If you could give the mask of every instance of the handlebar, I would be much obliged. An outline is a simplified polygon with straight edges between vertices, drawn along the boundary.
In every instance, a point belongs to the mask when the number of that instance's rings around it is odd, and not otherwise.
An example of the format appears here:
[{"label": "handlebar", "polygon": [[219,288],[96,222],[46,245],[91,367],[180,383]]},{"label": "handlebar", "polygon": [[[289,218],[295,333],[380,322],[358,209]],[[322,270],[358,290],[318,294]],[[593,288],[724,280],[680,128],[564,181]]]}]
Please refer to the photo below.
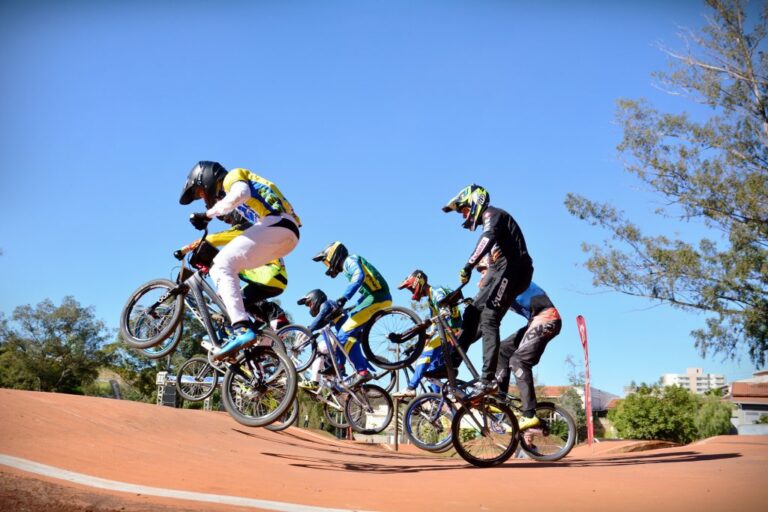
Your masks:
[{"label": "handlebar", "polygon": [[462,290],[466,285],[468,283],[464,283],[451,293],[440,301],[439,300],[438,307],[440,308],[447,307],[451,307],[457,304],[462,301],[471,301],[471,299],[464,298]]}]

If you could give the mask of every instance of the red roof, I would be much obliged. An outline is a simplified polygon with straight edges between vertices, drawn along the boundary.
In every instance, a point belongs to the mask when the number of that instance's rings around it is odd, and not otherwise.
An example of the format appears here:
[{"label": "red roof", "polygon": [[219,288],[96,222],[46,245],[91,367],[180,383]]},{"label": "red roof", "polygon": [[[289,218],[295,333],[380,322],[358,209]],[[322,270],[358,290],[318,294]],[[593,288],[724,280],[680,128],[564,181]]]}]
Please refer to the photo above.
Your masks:
[{"label": "red roof", "polygon": [[731,391],[731,398],[733,402],[741,403],[762,404],[768,404],[768,382],[734,382]]},{"label": "red roof", "polygon": [[606,409],[607,410],[611,410],[616,408],[618,404],[622,399],[618,398],[614,398],[607,404]]}]

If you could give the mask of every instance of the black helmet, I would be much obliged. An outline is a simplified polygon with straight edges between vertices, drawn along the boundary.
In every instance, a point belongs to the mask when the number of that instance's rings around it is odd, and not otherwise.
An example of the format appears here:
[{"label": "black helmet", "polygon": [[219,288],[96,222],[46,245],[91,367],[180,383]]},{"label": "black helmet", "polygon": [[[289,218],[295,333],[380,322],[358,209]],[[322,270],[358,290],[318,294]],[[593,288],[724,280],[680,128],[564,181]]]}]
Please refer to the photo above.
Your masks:
[{"label": "black helmet", "polygon": [[222,187],[222,183],[227,173],[226,169],[222,165],[217,162],[207,161],[199,161],[192,169],[189,174],[181,195],[179,201],[181,205],[186,205],[199,198],[201,193],[205,201],[206,208],[211,208],[217,200]]},{"label": "black helmet", "polygon": [[311,316],[314,317],[318,314],[322,304],[327,301],[327,296],[321,289],[314,289],[309,292],[303,297],[297,301],[297,305],[305,305],[309,307]]},{"label": "black helmet", "polygon": [[349,253],[346,247],[340,242],[336,241],[329,245],[322,251],[313,257],[313,261],[322,261],[328,268],[325,274],[333,278],[334,278],[343,270],[343,264]]},{"label": "black helmet", "polygon": [[428,282],[428,276],[421,270],[416,269],[409,276],[398,285],[398,289],[402,289],[405,288],[412,292],[412,300],[417,301],[427,294],[426,293]]}]

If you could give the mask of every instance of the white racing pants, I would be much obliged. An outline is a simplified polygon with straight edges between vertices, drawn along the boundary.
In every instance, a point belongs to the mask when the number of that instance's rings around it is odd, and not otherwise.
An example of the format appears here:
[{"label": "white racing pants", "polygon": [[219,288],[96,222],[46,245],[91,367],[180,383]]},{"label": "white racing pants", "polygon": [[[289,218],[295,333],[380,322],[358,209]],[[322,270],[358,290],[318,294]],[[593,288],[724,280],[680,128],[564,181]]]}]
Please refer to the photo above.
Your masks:
[{"label": "white racing pants", "polygon": [[257,268],[275,259],[285,256],[295,248],[298,242],[298,238],[292,230],[284,227],[277,227],[273,225],[283,220],[280,216],[268,216],[260,220],[223,247],[214,259],[210,274],[216,286],[219,295],[224,303],[232,324],[244,321],[250,321],[243,303],[238,274],[241,270]]}]

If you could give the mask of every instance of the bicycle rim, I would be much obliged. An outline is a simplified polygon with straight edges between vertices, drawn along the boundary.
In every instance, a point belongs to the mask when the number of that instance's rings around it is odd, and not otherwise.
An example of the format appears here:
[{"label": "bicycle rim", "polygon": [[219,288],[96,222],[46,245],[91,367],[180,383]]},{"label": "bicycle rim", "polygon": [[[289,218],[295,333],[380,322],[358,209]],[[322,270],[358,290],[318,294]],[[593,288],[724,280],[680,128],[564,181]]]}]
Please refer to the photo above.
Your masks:
[{"label": "bicycle rim", "polygon": [[178,372],[176,386],[179,393],[182,398],[189,401],[200,401],[205,399],[212,395],[216,388],[218,377],[216,369],[212,367],[204,357],[196,357],[190,359],[184,363]]},{"label": "bicycle rim", "polygon": [[405,414],[404,425],[406,434],[418,448],[432,452],[439,452],[445,450],[452,442],[452,433],[451,428],[453,416],[453,411],[443,401],[441,395],[431,393],[422,395],[412,401]]},{"label": "bicycle rim", "polygon": [[391,421],[393,414],[393,405],[391,399],[386,391],[377,385],[365,384],[354,392],[356,398],[350,394],[345,405],[345,414],[350,426],[357,432],[369,435],[379,433],[385,429]]},{"label": "bicycle rim", "polygon": [[521,432],[520,437],[521,448],[533,459],[543,461],[553,461],[560,460],[568,454],[575,444],[577,432],[576,425],[571,416],[564,410],[552,404],[539,404],[535,410],[536,415],[540,421],[540,425]]},{"label": "bicycle rim", "polygon": [[269,346],[259,346],[246,350],[227,371],[222,386],[222,400],[227,411],[239,423],[249,426],[264,426],[278,420],[291,407],[296,391],[296,372],[288,357],[281,351]]},{"label": "bicycle rim", "polygon": [[514,415],[507,406],[490,401],[486,401],[476,406],[460,408],[453,419],[452,426],[453,445],[459,455],[471,464],[480,467],[487,467],[496,465],[504,462],[514,453],[518,443],[517,435],[518,429]]}]

